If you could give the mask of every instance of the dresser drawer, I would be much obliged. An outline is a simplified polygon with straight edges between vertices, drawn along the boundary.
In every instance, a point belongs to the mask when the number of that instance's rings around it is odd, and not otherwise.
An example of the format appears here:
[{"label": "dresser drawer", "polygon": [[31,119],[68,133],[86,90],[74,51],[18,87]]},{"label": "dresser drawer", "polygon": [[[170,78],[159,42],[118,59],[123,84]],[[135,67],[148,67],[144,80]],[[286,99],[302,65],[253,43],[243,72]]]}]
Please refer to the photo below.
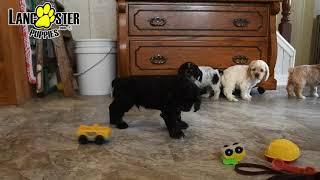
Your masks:
[{"label": "dresser drawer", "polygon": [[267,44],[266,39],[247,41],[232,40],[226,41],[227,40],[204,41],[130,41],[130,72],[134,75],[144,75],[167,74],[174,74],[179,66],[184,62],[191,61],[199,65],[207,65],[215,68],[222,69],[238,64],[248,64],[250,61],[258,59],[267,59]]},{"label": "dresser drawer", "polygon": [[268,12],[270,7],[266,4],[257,5],[243,4],[228,4],[204,5],[166,4],[168,5],[151,4],[149,5],[131,4],[129,6],[129,35],[179,35],[187,36],[185,35],[200,36],[268,36],[268,27],[269,19]]}]

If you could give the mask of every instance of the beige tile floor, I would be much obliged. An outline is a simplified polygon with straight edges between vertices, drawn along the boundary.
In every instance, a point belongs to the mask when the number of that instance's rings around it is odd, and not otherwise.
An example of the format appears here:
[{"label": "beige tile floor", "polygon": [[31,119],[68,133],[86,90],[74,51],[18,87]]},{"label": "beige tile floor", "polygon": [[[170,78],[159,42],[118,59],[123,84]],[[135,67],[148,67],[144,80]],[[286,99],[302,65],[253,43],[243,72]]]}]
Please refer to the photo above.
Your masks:
[{"label": "beige tile floor", "polygon": [[246,145],[247,157],[243,162],[254,162],[268,165],[263,156],[263,152],[270,141],[276,138],[286,138],[292,140],[301,147],[302,155],[295,164],[313,166],[320,169],[320,99],[309,98],[304,101],[286,98],[285,90],[281,89],[277,91],[268,91],[263,95],[254,94],[252,102],[231,103],[222,98],[219,102],[204,100],[201,111],[194,113],[183,113],[183,119],[191,125],[185,132],[186,137],[182,140],[176,140],[170,139],[158,111],[133,108],[125,117],[130,126],[129,129],[123,130],[114,129],[110,143],[102,146],[92,145],[85,145],[79,146],[75,134],[76,129],[80,124],[103,123],[108,122],[108,108],[111,98],[105,97],[79,97],[68,99],[56,94],[42,99],[35,99],[24,105],[16,107],[0,107],[0,179],[11,180],[27,179],[38,180],[52,180],[73,179],[77,180],[104,179],[137,179],[141,180],[162,179],[198,179],[265,179],[269,176],[246,177],[236,174],[231,167],[223,166],[219,159],[220,148],[225,144],[236,142],[240,142]]}]

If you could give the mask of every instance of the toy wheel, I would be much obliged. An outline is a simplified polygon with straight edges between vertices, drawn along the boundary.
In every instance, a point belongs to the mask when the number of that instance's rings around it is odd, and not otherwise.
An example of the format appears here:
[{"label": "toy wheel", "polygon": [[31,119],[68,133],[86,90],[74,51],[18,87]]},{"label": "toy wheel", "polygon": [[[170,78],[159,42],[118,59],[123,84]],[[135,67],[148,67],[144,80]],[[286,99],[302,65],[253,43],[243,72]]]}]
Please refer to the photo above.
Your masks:
[{"label": "toy wheel", "polygon": [[259,93],[260,94],[264,94],[265,93],[265,89],[260,87],[257,88],[259,89],[257,89]]},{"label": "toy wheel", "polygon": [[88,142],[88,140],[86,136],[85,135],[81,135],[78,139],[79,143],[82,144],[87,144]]},{"label": "toy wheel", "polygon": [[95,143],[98,145],[102,145],[105,141],[104,137],[100,135],[98,135],[95,139]]}]

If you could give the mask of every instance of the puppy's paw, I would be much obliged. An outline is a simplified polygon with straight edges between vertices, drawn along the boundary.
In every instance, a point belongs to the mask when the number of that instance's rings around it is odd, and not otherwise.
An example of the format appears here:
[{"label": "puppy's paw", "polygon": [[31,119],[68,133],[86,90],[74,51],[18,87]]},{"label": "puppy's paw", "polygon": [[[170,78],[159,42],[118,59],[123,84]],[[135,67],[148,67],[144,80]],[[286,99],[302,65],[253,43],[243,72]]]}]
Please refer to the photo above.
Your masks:
[{"label": "puppy's paw", "polygon": [[184,133],[179,129],[173,129],[172,131],[171,129],[170,136],[171,138],[178,139],[185,137]]},{"label": "puppy's paw", "polygon": [[232,98],[228,98],[229,101],[234,102],[238,102],[239,100],[237,98],[233,97]]},{"label": "puppy's paw", "polygon": [[119,123],[115,126],[119,129],[124,129],[128,128],[128,124],[125,122],[123,121]]},{"label": "puppy's paw", "polygon": [[251,96],[246,96],[242,98],[247,101],[251,101],[252,96],[251,98]]},{"label": "puppy's paw", "polygon": [[319,97],[318,93],[314,93],[313,96],[314,97],[318,98]]},{"label": "puppy's paw", "polygon": [[306,99],[306,97],[302,95],[298,96],[298,99]]},{"label": "puppy's paw", "polygon": [[204,94],[201,96],[204,98],[209,98],[210,96],[210,94],[208,93]]},{"label": "puppy's paw", "polygon": [[290,99],[291,98],[295,98],[297,96],[293,93],[288,93],[288,98]]},{"label": "puppy's paw", "polygon": [[219,100],[219,95],[214,95],[213,98],[214,102],[215,101]]},{"label": "puppy's paw", "polygon": [[296,95],[292,92],[287,92],[288,97],[295,97]]},{"label": "puppy's paw", "polygon": [[189,126],[187,123],[181,120],[178,120],[177,123],[177,127],[181,129],[187,129]]},{"label": "puppy's paw", "polygon": [[213,101],[218,101],[219,99],[219,97],[215,97],[214,96]]}]

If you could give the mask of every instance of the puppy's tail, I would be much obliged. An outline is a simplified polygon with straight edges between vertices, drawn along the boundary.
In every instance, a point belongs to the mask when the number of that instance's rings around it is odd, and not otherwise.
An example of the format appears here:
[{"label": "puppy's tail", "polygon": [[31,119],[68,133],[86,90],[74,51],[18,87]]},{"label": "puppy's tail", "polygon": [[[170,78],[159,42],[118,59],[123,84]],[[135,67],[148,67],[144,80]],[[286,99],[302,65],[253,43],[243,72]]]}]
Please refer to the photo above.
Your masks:
[{"label": "puppy's tail", "polygon": [[289,71],[289,75],[293,73],[294,69],[295,68],[289,68],[288,73]]},{"label": "puppy's tail", "polygon": [[[289,89],[291,85],[294,80],[293,77],[294,79],[293,73],[294,75],[294,68],[289,68],[288,71],[289,74],[288,74],[287,89],[288,91],[288,87]],[[289,91],[291,91],[290,89]]]},{"label": "puppy's tail", "polygon": [[113,88],[114,88],[117,83],[119,83],[120,78],[119,80],[119,78],[115,78],[112,82],[112,84],[111,84]]},{"label": "puppy's tail", "polygon": [[115,78],[112,82],[111,84],[112,88],[112,92],[111,96],[114,97],[118,96],[117,95],[118,90],[119,92],[120,78]]}]

